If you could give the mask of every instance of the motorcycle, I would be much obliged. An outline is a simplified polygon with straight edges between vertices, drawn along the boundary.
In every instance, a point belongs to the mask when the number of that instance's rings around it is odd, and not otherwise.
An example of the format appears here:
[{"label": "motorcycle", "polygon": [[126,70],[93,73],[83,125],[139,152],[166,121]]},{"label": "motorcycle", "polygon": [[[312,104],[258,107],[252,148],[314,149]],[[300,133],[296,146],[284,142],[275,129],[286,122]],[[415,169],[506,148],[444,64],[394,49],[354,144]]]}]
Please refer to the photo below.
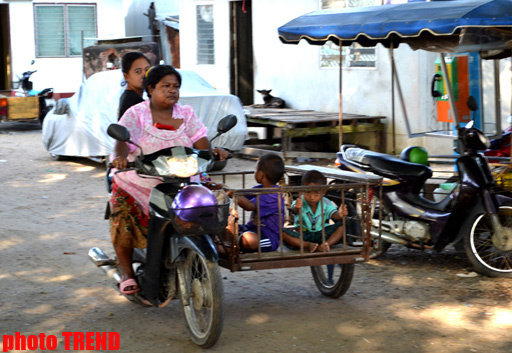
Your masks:
[{"label": "motorcycle", "polygon": [[[29,70],[22,73],[20,78],[18,75],[19,82],[17,88],[23,90],[19,93],[23,96],[37,96],[39,105],[39,119],[42,124],[44,118],[47,114],[54,106],[53,102],[53,88],[46,88],[42,90],[38,91],[33,89],[33,83],[30,79],[31,75],[38,71],[37,70],[31,71]],[[31,65],[34,65],[34,60],[32,60]]]},{"label": "motorcycle", "polygon": [[[390,155],[365,150],[352,145],[342,145],[337,155],[339,169],[364,173],[371,173],[384,177],[382,190],[376,189],[368,203],[369,211],[372,216],[371,231],[374,247],[371,257],[375,258],[385,253],[392,243],[415,249],[433,249],[439,252],[450,244],[463,249],[476,272],[491,277],[512,277],[512,194],[497,186],[492,174],[487,160],[478,152],[487,149],[490,145],[489,140],[482,132],[474,127],[472,120],[464,127],[457,127],[457,152],[461,155],[456,161],[458,180],[454,189],[443,199],[438,202],[427,199],[422,193],[426,180],[432,177],[432,171],[428,166],[409,162]],[[466,104],[474,113],[478,108],[475,99],[471,96]]]},{"label": "motorcycle", "polygon": [[[212,191],[198,182],[193,181],[193,177],[206,172],[214,166],[214,158],[210,151],[179,146],[163,149],[147,155],[140,154],[135,161],[129,163],[127,169],[119,171],[136,170],[141,177],[160,178],[163,182],[152,189],[149,204],[149,219],[146,249],[134,249],[133,258],[133,267],[140,291],[127,297],[139,303],[156,307],[164,307],[174,298],[179,298],[192,340],[201,347],[208,348],[214,345],[220,336],[223,326],[224,310],[222,281],[218,264],[218,251],[211,238],[216,234],[226,228],[229,214],[230,199],[223,190]],[[120,274],[115,260],[110,258],[97,246],[89,250],[90,259],[119,285],[120,281]],[[110,136],[119,141],[131,142],[128,130],[121,125],[111,124],[107,131]],[[217,135],[211,141],[236,126],[237,120],[236,115],[228,115],[219,122]]]}]

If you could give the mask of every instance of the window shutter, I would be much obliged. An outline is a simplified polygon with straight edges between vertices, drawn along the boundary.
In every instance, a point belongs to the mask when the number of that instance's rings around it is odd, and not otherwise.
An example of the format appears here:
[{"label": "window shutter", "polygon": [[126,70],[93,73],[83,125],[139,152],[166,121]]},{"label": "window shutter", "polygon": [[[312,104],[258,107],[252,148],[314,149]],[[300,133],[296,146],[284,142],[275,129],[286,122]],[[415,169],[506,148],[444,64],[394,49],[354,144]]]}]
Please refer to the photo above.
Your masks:
[{"label": "window shutter", "polygon": [[213,5],[196,5],[197,39],[197,64],[215,64],[215,58],[214,51],[215,47],[214,36],[214,28]]},{"label": "window shutter", "polygon": [[[34,4],[35,20],[36,42],[36,57],[61,57],[78,56],[82,55],[82,30],[84,34],[84,38],[94,38],[97,36],[96,27],[96,9],[95,5],[80,5],[66,4],[46,5]],[[93,43],[85,41],[84,46],[87,46]]]},{"label": "window shutter", "polygon": [[82,30],[84,33],[84,38],[92,38],[96,37],[96,27],[95,8],[92,6],[69,6],[68,7],[68,20],[69,56],[82,55]]},{"label": "window shutter", "polygon": [[[376,67],[376,52],[375,47],[363,47],[357,43],[355,43],[350,46],[342,48],[343,60],[342,67]],[[383,1],[379,0],[321,0],[321,8],[324,9],[334,8],[357,7],[381,5]],[[335,67],[339,67],[339,47],[332,42],[328,42],[323,45],[320,51],[321,61],[321,68]]]},{"label": "window shutter", "polygon": [[35,6],[36,28],[36,48],[38,57],[46,57],[65,56],[65,42],[64,19],[64,6]]}]

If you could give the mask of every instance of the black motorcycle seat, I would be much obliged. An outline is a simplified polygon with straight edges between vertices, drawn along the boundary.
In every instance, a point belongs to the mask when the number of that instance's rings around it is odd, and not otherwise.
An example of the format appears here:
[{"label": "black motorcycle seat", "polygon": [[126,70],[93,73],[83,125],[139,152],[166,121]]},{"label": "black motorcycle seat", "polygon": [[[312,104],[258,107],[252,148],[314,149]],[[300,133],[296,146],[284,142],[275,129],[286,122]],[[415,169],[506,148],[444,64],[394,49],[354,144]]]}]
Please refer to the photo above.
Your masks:
[{"label": "black motorcycle seat", "polygon": [[366,150],[359,148],[350,148],[345,151],[345,157],[348,159],[367,166],[376,174],[393,178],[397,176],[410,177],[414,177],[425,180],[432,176],[432,170],[427,166],[419,164],[408,162],[393,156],[387,154]]}]

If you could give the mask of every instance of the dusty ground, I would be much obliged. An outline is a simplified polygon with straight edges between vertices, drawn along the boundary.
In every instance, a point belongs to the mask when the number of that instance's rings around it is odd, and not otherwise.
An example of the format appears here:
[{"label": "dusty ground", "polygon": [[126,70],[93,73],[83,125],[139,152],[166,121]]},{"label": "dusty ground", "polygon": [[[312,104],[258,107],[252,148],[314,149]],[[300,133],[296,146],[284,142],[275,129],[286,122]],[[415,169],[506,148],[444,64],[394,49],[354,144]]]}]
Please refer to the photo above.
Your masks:
[{"label": "dusty ground", "polygon": [[[220,341],[210,352],[509,352],[512,348],[512,280],[457,276],[471,272],[469,264],[449,251],[439,254],[391,248],[389,253],[381,259],[357,265],[354,279],[347,295],[335,300],[323,297],[316,288],[308,268],[233,273],[223,270],[225,295],[225,325]],[[104,184],[104,166],[86,159],[57,162],[51,160],[41,144],[41,132],[37,124],[1,123],[0,128],[0,180],[2,187],[0,206],[0,335],[54,335],[58,340],[57,351],[64,351],[63,332],[119,332],[121,352],[197,352],[201,350],[190,341],[178,302],[174,301],[165,309],[144,308],[130,302],[116,292],[107,278],[88,260],[87,253],[92,246],[99,246],[111,253],[107,222],[102,218],[107,197]],[[233,159],[228,166],[235,170],[250,166],[250,161]]]}]

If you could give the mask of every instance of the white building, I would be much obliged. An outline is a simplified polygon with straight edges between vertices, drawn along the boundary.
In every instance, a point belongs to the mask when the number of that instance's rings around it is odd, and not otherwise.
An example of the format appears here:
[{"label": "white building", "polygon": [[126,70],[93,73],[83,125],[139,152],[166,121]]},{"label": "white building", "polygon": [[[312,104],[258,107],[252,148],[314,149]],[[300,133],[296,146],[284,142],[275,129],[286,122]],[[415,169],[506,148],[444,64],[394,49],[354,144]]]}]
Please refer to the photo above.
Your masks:
[{"label": "white building", "polygon": [[[278,28],[297,16],[331,6],[346,5],[344,0],[159,0],[154,2],[157,13],[179,13],[180,57],[182,69],[196,71],[221,92],[237,94],[245,104],[261,103],[262,99],[255,89],[272,89],[272,94],[283,98],[290,108],[338,112],[339,69],[328,56],[331,49],[313,46],[303,42],[298,45],[283,44],[278,37]],[[31,69],[39,70],[33,75],[34,89],[53,87],[57,93],[76,91],[83,80],[80,32],[72,18],[82,17],[91,25],[83,36],[101,38],[118,38],[126,36],[150,36],[147,13],[152,0],[105,0],[97,1],[71,0],[61,3],[36,0],[0,0],[0,90],[7,89],[21,72]],[[392,120],[390,52],[378,45],[373,55],[364,55],[367,61],[350,60],[343,69],[343,112],[386,117],[387,149],[391,151],[393,125],[396,137],[396,152],[411,144],[426,146],[431,154],[451,154],[452,140],[435,137],[409,138],[401,105],[396,97],[394,125]],[[398,75],[412,132],[423,132],[436,121],[435,104],[431,96],[431,82],[435,69],[436,54],[421,51],[415,52],[405,45],[394,51]],[[483,101],[485,120],[484,128],[488,131],[496,130],[494,119],[497,110],[501,112],[503,129],[510,114],[511,86],[510,59],[502,59],[499,71],[501,108],[494,107],[493,64],[489,62],[482,63]],[[49,11],[63,29],[60,33],[53,27],[42,28],[37,24],[50,15],[41,10]],[[363,4],[378,3],[381,0],[360,0]],[[31,68],[30,63],[34,58],[36,65]],[[63,13],[59,21],[56,13]],[[346,55],[350,59],[359,57]]]},{"label": "white building", "polygon": [[[125,36],[123,0],[103,0],[99,1],[69,0],[62,2],[11,0],[0,0],[0,27],[2,42],[0,50],[0,59],[3,64],[0,68],[0,90],[16,87],[17,75],[28,70],[38,70],[31,76],[35,89],[42,89],[48,87],[53,87],[56,93],[76,92],[82,82],[82,30],[85,38],[117,38]],[[85,46],[92,44],[91,40],[84,40]],[[36,61],[34,65],[30,65],[32,60]]]}]

